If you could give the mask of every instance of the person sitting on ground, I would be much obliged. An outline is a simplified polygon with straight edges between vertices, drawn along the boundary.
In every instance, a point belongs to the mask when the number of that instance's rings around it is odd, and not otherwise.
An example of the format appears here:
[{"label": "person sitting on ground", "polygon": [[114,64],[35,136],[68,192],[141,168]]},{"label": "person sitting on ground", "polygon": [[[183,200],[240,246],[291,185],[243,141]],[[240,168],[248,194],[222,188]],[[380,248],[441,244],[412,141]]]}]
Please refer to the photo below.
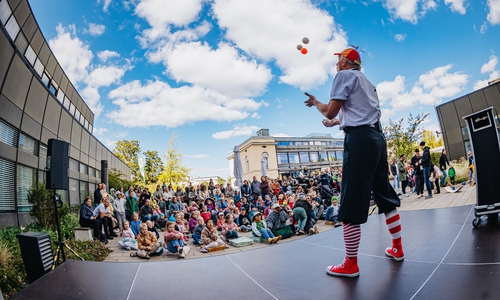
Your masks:
[{"label": "person sitting on ground", "polygon": [[112,216],[110,210],[110,204],[109,197],[106,193],[105,195],[102,202],[102,203],[97,206],[94,210],[94,216],[100,221],[104,228],[105,233],[108,240],[112,240],[115,237],[117,237],[117,235],[114,231],[113,226]]},{"label": "person sitting on ground", "polygon": [[100,221],[95,217],[92,207],[92,200],[90,197],[86,197],[83,204],[81,205],[80,212],[79,222],[80,226],[85,227],[89,227],[93,229],[94,240],[95,238],[106,244],[108,243],[106,236],[101,230],[102,225]]},{"label": "person sitting on ground", "polygon": [[338,198],[337,196],[333,196],[332,198],[332,202],[331,206],[328,207],[325,214],[325,222],[332,222],[336,227],[341,225],[338,221],[338,214],[340,206],[339,206],[338,202]]},{"label": "person sitting on ground", "polygon": [[122,225],[123,230],[122,231],[122,240],[117,243],[123,248],[127,250],[138,250],[138,245],[135,236],[130,227],[130,223],[129,222],[125,220]]},{"label": "person sitting on ground", "polygon": [[172,202],[169,206],[170,214],[170,216],[174,215],[174,216],[178,214],[179,213],[184,213],[184,207],[183,203],[180,203],[178,197],[174,197],[172,198]]},{"label": "person sitting on ground", "polygon": [[250,231],[252,230],[251,225],[251,220],[249,216],[247,215],[247,211],[245,207],[242,206],[239,217],[238,218],[238,223],[241,231],[244,232]]},{"label": "person sitting on ground", "polygon": [[169,254],[176,254],[178,253],[180,258],[185,258],[185,254],[184,248],[185,246],[184,241],[184,237],[183,233],[175,230],[176,223],[172,222],[168,222],[165,231],[164,235],[165,247]]},{"label": "person sitting on ground", "polygon": [[200,245],[201,241],[201,235],[203,230],[205,226],[205,222],[203,218],[200,215],[197,220],[197,224],[192,235],[193,239],[193,243],[198,246]]},{"label": "person sitting on ground", "polygon": [[132,220],[130,224],[130,226],[135,237],[137,237],[140,232],[141,220],[140,222],[139,217],[137,213],[133,213],[132,216]]},{"label": "person sitting on ground", "polygon": [[232,209],[231,213],[233,216],[234,221],[238,226],[239,224],[239,211],[237,207],[236,207]]},{"label": "person sitting on ground", "polygon": [[307,207],[310,207],[310,205],[305,199],[305,195],[301,193],[298,197],[298,199],[295,203],[293,210],[293,214],[294,218],[298,221],[297,228],[297,235],[304,235],[305,233],[305,228],[307,221],[307,210],[306,212]]},{"label": "person sitting on ground", "polygon": [[223,241],[219,238],[218,233],[214,225],[214,223],[212,219],[208,219],[205,227],[202,231],[202,235],[201,237],[202,243],[202,247],[200,251],[203,253],[208,253],[210,248],[211,249],[224,245],[226,249],[230,247]]},{"label": "person sitting on ground", "polygon": [[275,237],[271,230],[267,227],[266,222],[263,222],[261,218],[262,218],[262,214],[259,212],[257,212],[253,215],[252,220],[252,231],[254,235],[258,237],[262,237],[266,240],[271,244],[278,242],[281,238],[281,236]]},{"label": "person sitting on ground", "polygon": [[156,238],[159,239],[159,234],[156,228],[151,221],[149,221],[149,220],[145,222],[148,228],[148,231],[153,232],[151,233],[155,234]]},{"label": "person sitting on ground", "polygon": [[289,220],[289,216],[286,210],[281,206],[277,203],[273,203],[271,211],[270,209],[266,222],[267,227],[272,231],[275,236],[280,236],[284,239],[291,237],[295,231],[295,227],[286,225],[288,220]]},{"label": "person sitting on ground", "polygon": [[250,207],[249,202],[248,204],[247,198],[243,197],[241,201],[240,209],[241,211],[244,207],[248,213],[249,212],[251,208]]},{"label": "person sitting on ground", "polygon": [[224,214],[223,212],[219,212],[218,215],[217,224],[216,229],[217,227],[217,231],[222,231],[222,225],[225,223]]},{"label": "person sitting on ground", "polygon": [[191,215],[191,217],[188,223],[189,231],[191,233],[193,233],[196,226],[198,222],[197,220],[200,216],[200,212],[198,211],[194,211]]},{"label": "person sitting on ground", "polygon": [[184,215],[183,213],[179,213],[175,215],[175,222],[179,232],[183,233],[183,237],[184,241],[186,241],[188,240],[188,236],[189,231],[186,223],[187,223],[185,219],[183,219]]},{"label": "person sitting on ground", "polygon": [[159,217],[156,221],[155,223],[155,227],[160,230],[163,230],[166,226],[167,219],[166,218],[164,213],[160,213]]},{"label": "person sitting on ground", "polygon": [[222,226],[222,233],[225,237],[227,242],[230,239],[237,238],[239,237],[238,232],[238,227],[236,223],[234,222],[234,218],[232,214],[227,214],[225,217],[225,222]]},{"label": "person sitting on ground", "polygon": [[145,200],[145,204],[141,207],[140,212],[141,220],[144,222],[150,220],[154,222],[158,217],[158,216],[153,214],[153,210],[151,206],[151,201],[149,198]]},{"label": "person sitting on ground", "polygon": [[149,259],[153,255],[160,255],[163,251],[160,244],[157,240],[156,236],[152,232],[148,231],[147,225],[144,222],[140,227],[140,232],[137,238],[138,247],[139,251],[130,253],[132,254],[129,255],[133,257],[137,256],[141,258]]},{"label": "person sitting on ground", "polygon": [[201,207],[202,213],[201,211],[200,215],[204,220],[205,224],[207,220],[211,218],[211,213],[207,210],[207,206],[206,205],[202,205],[202,209]]}]

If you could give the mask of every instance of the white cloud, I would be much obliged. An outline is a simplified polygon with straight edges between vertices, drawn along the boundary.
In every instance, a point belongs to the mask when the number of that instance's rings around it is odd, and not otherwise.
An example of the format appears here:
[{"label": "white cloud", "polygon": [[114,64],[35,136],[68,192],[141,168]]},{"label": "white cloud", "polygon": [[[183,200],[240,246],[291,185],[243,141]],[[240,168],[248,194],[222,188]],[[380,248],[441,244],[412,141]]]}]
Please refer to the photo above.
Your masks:
[{"label": "white cloud", "polygon": [[74,25],[70,25],[66,28],[59,24],[56,28],[57,36],[49,41],[49,45],[61,66],[72,83],[75,84],[85,79],[88,75],[88,68],[93,57],[92,51],[89,50],[89,45],[82,42],[76,35],[76,29]]},{"label": "white cloud", "polygon": [[104,136],[108,131],[108,129],[106,128],[101,127],[99,128],[94,128],[93,131],[94,135],[99,136]]},{"label": "white cloud", "polygon": [[262,118],[261,117],[257,112],[253,112],[255,113],[252,113],[251,118],[258,119]]},{"label": "white cloud", "polygon": [[500,0],[487,0],[487,5],[489,9],[489,12],[487,16],[487,20],[493,25],[497,25],[500,24]]},{"label": "white cloud", "polygon": [[418,23],[418,19],[424,16],[428,10],[434,9],[435,10],[437,6],[436,2],[433,0],[384,0],[382,5],[386,8],[393,18],[397,19],[401,19],[404,21],[408,21],[414,24]]},{"label": "white cloud", "polygon": [[481,25],[480,30],[480,32],[481,34],[485,34],[487,29],[488,29],[488,26],[486,21]]},{"label": "white cloud", "polygon": [[[333,53],[344,49],[347,45],[346,33],[336,25],[332,16],[316,7],[308,1],[289,1],[267,0],[241,1],[215,0],[212,8],[219,25],[225,32],[225,37],[241,49],[250,55],[254,55],[265,62],[273,62],[281,71],[280,81],[286,84],[306,89],[322,84],[328,79],[328,74],[333,75],[335,71],[335,57]],[[309,51],[307,55],[302,55],[295,47],[305,35],[311,42],[306,46]]]},{"label": "white cloud", "polygon": [[110,5],[112,1],[113,0],[98,0],[98,4],[100,4],[102,1],[103,5],[103,11],[106,12],[107,12]]},{"label": "white cloud", "polygon": [[[405,80],[404,76],[398,75],[394,81],[385,81],[377,85],[377,90],[382,104],[386,103],[390,106],[383,113],[386,115],[391,115],[398,111],[414,106],[418,104],[425,105],[435,105],[441,103],[444,99],[449,98],[457,94],[463,90],[468,81],[468,76],[459,72],[447,73],[452,67],[452,65],[445,65],[447,66],[438,67],[420,76],[418,81],[412,87],[410,91],[406,91]],[[383,115],[383,119],[388,117]]]},{"label": "white cloud", "polygon": [[394,37],[396,41],[401,42],[405,40],[407,36],[406,34],[396,34]]},{"label": "white cloud", "polygon": [[87,33],[93,36],[98,36],[102,35],[105,31],[105,25],[101,24],[99,24],[89,23],[89,27],[88,29],[84,29],[84,33]]},{"label": "white cloud", "polygon": [[457,12],[463,15],[466,13],[466,9],[464,5],[464,2],[467,0],[444,0],[445,4],[449,5],[451,10],[454,12]]},{"label": "white cloud", "polygon": [[120,56],[120,54],[114,51],[105,50],[100,52],[97,55],[99,59],[103,62],[106,62],[109,58],[118,57]]},{"label": "white cloud", "polygon": [[208,154],[193,154],[195,155],[190,155],[187,157],[195,159],[207,158],[211,158],[212,157]]},{"label": "white cloud", "polygon": [[498,63],[498,57],[494,55],[490,55],[490,60],[481,67],[481,74],[493,72],[495,69]]},{"label": "white cloud", "polygon": [[254,132],[255,132],[261,128],[257,126],[247,126],[245,125],[241,126],[235,125],[232,130],[216,132],[217,133],[212,134],[213,139],[228,139],[233,137],[244,136],[249,136]]},{"label": "white cloud", "polygon": [[[262,104],[247,98],[232,98],[213,90],[207,89],[197,85],[173,88],[163,81],[155,80],[142,84],[138,81],[130,82],[113,90],[108,94],[108,98],[113,100],[114,104],[118,106],[118,110],[110,112],[107,116],[117,123],[127,127],[144,127],[156,125],[171,127],[176,127],[192,122],[210,120],[219,122],[240,120],[248,117],[250,113],[259,109]],[[134,118],[134,122],[129,121]]]},{"label": "white cloud", "polygon": [[495,69],[498,63],[498,57],[494,55],[491,55],[489,61],[482,66],[481,68],[481,72],[482,74],[489,73],[489,78],[484,80],[479,80],[474,83],[474,85],[473,89],[476,90],[487,86],[489,82],[495,79],[500,78],[500,71]]}]

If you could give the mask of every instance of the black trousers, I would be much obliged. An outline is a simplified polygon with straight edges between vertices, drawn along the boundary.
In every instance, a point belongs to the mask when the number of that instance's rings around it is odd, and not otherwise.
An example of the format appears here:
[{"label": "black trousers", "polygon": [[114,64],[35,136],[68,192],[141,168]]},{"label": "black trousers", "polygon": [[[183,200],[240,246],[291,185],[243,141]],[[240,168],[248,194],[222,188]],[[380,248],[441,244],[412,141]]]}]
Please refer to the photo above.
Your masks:
[{"label": "black trousers", "polygon": [[97,219],[91,220],[87,220],[83,219],[79,222],[81,227],[89,227],[93,229],[93,234],[95,238],[101,239],[103,234],[101,230],[101,226],[102,226],[101,222]]},{"label": "black trousers", "polygon": [[440,194],[440,178],[436,179],[435,179],[434,183],[438,194],[439,192]]},{"label": "black trousers", "polygon": [[401,180],[402,186],[402,193],[405,194],[406,194],[406,188],[408,184],[408,181],[406,180],[402,181]]},{"label": "black trousers", "polygon": [[101,223],[104,228],[105,234],[107,236],[109,236],[113,234],[113,225],[111,217],[105,217],[103,218],[98,218],[98,219]]},{"label": "black trousers", "polygon": [[342,183],[342,191],[340,200],[339,219],[345,223],[361,224],[367,221],[370,204],[371,194],[373,190],[374,199],[378,206],[379,213],[387,213],[400,206],[400,200],[397,194],[392,187],[387,176],[387,146],[383,133],[374,127],[366,126],[360,127],[344,128],[345,132]]},{"label": "black trousers", "polygon": [[417,195],[423,195],[424,191],[424,180],[423,175],[415,175],[415,179],[416,185]]}]

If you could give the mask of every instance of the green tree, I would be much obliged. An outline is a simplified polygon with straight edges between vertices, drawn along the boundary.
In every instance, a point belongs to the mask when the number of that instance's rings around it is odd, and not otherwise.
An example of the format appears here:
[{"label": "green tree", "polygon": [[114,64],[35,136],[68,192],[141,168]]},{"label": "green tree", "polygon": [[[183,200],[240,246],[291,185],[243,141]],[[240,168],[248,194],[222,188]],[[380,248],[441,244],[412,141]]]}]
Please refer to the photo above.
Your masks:
[{"label": "green tree", "polygon": [[168,186],[168,184],[176,185],[180,182],[185,181],[189,175],[190,169],[184,166],[182,160],[182,155],[179,151],[179,149],[175,147],[175,140],[177,136],[174,132],[170,139],[169,143],[167,147],[167,153],[165,156],[165,164],[162,173],[158,177],[159,182],[166,182]]},{"label": "green tree", "polygon": [[153,151],[149,150],[145,152],[144,151],[145,159],[145,167],[144,165],[145,180],[146,184],[152,184],[157,183],[158,179],[158,177],[162,171],[163,163],[161,159],[158,155],[158,151]]},{"label": "green tree", "polygon": [[121,160],[131,169],[134,182],[142,182],[142,177],[139,170],[138,156],[141,152],[139,141],[135,140],[121,140],[116,143],[113,153]]},{"label": "green tree", "polygon": [[444,143],[441,135],[438,140],[434,132],[427,130],[423,130],[422,133],[422,140],[427,144],[425,145],[432,149],[445,145],[444,144]]},{"label": "green tree", "polygon": [[117,190],[121,187],[123,187],[125,191],[126,190],[128,189],[128,186],[133,185],[133,182],[127,180],[125,175],[120,171],[116,169],[113,168],[108,170],[108,182],[109,188],[114,188]]},{"label": "green tree", "polygon": [[394,156],[399,157],[402,153],[408,158],[412,156],[415,148],[418,147],[418,143],[422,137],[422,130],[418,128],[429,114],[419,114],[415,116],[410,114],[407,121],[407,126],[404,125],[404,118],[397,121],[389,120],[389,125],[383,129],[387,141],[388,149]]}]

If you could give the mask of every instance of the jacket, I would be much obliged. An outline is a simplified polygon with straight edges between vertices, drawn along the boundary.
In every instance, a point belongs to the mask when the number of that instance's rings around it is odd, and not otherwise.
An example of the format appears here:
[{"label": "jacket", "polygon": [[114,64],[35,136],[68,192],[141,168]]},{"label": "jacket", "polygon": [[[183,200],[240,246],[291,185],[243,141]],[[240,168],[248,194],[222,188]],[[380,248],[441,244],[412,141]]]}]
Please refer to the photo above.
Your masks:
[{"label": "jacket", "polygon": [[272,230],[278,230],[284,228],[286,225],[286,221],[290,218],[288,214],[285,210],[281,209],[278,214],[274,211],[270,211],[268,217],[267,217],[265,222],[268,228]]},{"label": "jacket", "polygon": [[206,227],[202,230],[201,239],[204,245],[207,245],[214,241],[215,241],[219,238],[218,235],[217,231],[214,227],[213,230],[214,231],[211,231]]},{"label": "jacket", "polygon": [[152,232],[148,231],[147,230],[145,234],[140,233],[137,237],[138,246],[139,250],[143,250],[146,248],[144,247],[152,246],[156,244],[157,240],[156,236]]},{"label": "jacket", "polygon": [[426,168],[430,167],[431,160],[430,153],[430,148],[426,146],[425,146],[423,150],[422,159],[422,167]]},{"label": "jacket", "polygon": [[81,206],[80,211],[80,215],[79,220],[80,224],[83,220],[90,220],[90,217],[93,217],[93,209],[85,204],[84,202]]},{"label": "jacket", "polygon": [[230,224],[228,223],[224,223],[222,226],[222,234],[226,235],[228,231],[233,231],[238,229],[238,225],[234,222]]},{"label": "jacket", "polygon": [[252,181],[251,186],[252,193],[256,194],[260,194],[261,192],[260,186],[260,182],[256,180],[254,181]]},{"label": "jacket", "polygon": [[449,166],[449,162],[446,155],[445,154],[441,154],[440,159],[439,157],[439,162],[440,170],[446,170],[447,166],[446,167],[447,163]]},{"label": "jacket", "polygon": [[268,181],[264,181],[260,183],[260,189],[262,194],[269,194],[269,183]]},{"label": "jacket", "polygon": [[423,157],[419,157],[413,156],[411,159],[410,164],[414,170],[416,176],[423,176],[423,169],[420,167],[422,167],[420,163],[417,166],[417,164],[422,158]]},{"label": "jacket", "polygon": [[[244,184],[241,188],[241,192],[242,196],[248,197],[249,196],[251,196],[252,192],[252,190],[250,186]],[[247,195],[248,195],[248,196],[244,196]]]},{"label": "jacket", "polygon": [[406,181],[407,179],[408,171],[406,165],[406,164],[404,161],[398,160],[397,166],[398,168],[398,180],[401,181]]}]

